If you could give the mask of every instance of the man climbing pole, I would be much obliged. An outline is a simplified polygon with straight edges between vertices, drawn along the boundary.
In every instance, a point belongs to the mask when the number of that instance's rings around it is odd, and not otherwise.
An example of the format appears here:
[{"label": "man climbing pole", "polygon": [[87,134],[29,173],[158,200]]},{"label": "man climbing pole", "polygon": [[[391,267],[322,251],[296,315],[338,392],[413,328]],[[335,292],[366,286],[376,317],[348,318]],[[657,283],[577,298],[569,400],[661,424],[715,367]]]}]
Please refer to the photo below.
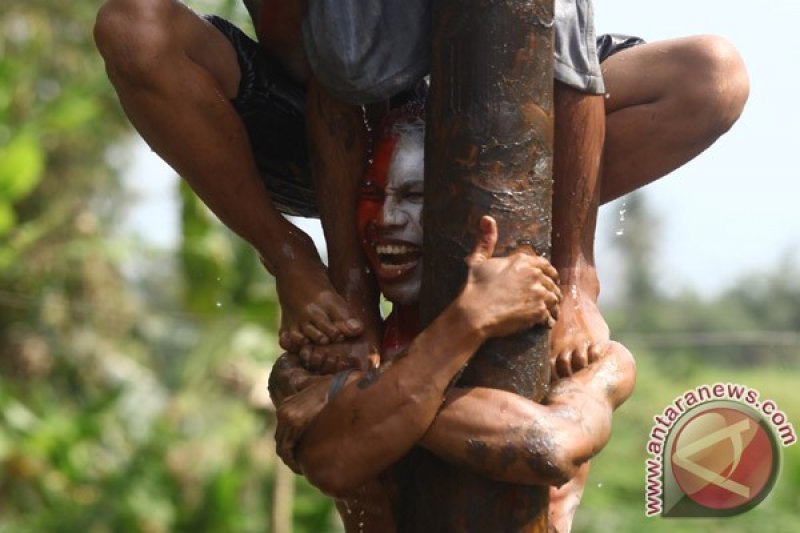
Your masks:
[{"label": "man climbing pole", "polygon": [[[371,308],[373,300],[354,230],[352,202],[368,148],[360,108],[342,103],[335,80],[326,80],[319,66],[334,65],[334,73],[373,86],[351,63],[337,64],[318,50],[335,52],[343,47],[314,46],[314,39],[333,39],[340,29],[362,28],[364,32],[350,34],[370,52],[380,52],[385,41],[394,55],[414,57],[419,43],[431,40],[428,18],[392,19],[384,27],[379,9],[372,24],[362,24],[361,1],[342,11],[342,1],[327,10],[325,1],[247,1],[259,29],[259,45],[224,21],[199,17],[175,0],[108,0],[98,16],[95,36],[124,109],[146,141],[176,169],[228,226],[252,243],[276,278],[286,318],[281,337],[284,347],[305,352],[307,366],[324,369],[328,360],[342,366],[362,365],[380,330]],[[747,94],[747,77],[737,53],[720,38],[699,37],[638,46],[620,52],[603,63],[603,76],[609,94],[605,101],[606,127],[602,190],[595,182],[584,189],[581,181],[596,160],[572,161],[567,151],[564,164],[575,180],[559,180],[559,146],[574,139],[568,131],[583,121],[558,118],[562,104],[599,119],[598,106],[567,88],[563,99],[556,85],[555,104],[557,129],[555,154],[554,263],[561,268],[566,295],[552,337],[551,357],[556,375],[567,376],[602,354],[607,332],[594,303],[598,286],[590,256],[596,200],[607,201],[652,181],[697,155],[730,127],[739,114]],[[278,211],[310,214],[322,212],[333,257],[329,279],[307,238],[278,216]],[[387,92],[359,99],[381,101],[367,109],[373,128],[385,111],[410,99],[402,89],[415,86],[418,71],[400,69],[389,73],[398,84],[378,84]],[[577,9],[589,4],[563,0],[556,4],[556,37],[560,18],[579,20]],[[326,26],[327,17],[346,12],[350,24]],[[570,211],[573,190],[581,208]],[[324,90],[310,74],[311,69],[329,88]],[[311,149],[305,151],[306,131],[311,131]],[[319,179],[311,181],[310,156]],[[369,54],[358,62],[370,70]],[[675,79],[692,79],[692,84],[674,84]],[[314,193],[329,205],[317,207]],[[418,12],[427,13],[430,5],[424,1]],[[590,140],[597,148],[598,136],[586,135]],[[361,330],[370,333],[370,340],[359,337]],[[416,43],[403,53],[403,42]],[[409,2],[406,17],[414,11]]]},{"label": "man climbing pole", "polygon": [[[429,326],[420,332],[417,301],[420,294],[421,270],[426,258],[422,254],[423,125],[421,105],[391,113],[381,129],[373,163],[363,181],[358,210],[359,234],[381,290],[395,306],[386,323],[381,366],[367,373],[347,370],[335,375],[317,376],[304,369],[298,357],[288,354],[277,364],[270,381],[273,400],[278,407],[278,452],[290,465],[335,499],[348,531],[429,531],[428,527],[452,530],[503,530],[509,521],[492,513],[490,500],[479,502],[458,517],[451,502],[436,499],[409,510],[410,490],[423,499],[432,492],[414,481],[420,449],[483,479],[517,486],[560,485],[548,509],[560,530],[567,531],[584,483],[588,461],[608,440],[612,411],[631,393],[635,372],[631,356],[622,346],[612,343],[602,359],[574,376],[555,383],[544,407],[517,394],[478,386],[448,387],[452,379],[485,338],[511,333],[537,323],[552,324],[560,295],[555,283],[556,271],[543,258],[521,254],[503,258],[490,258],[497,242],[496,222],[490,218],[479,219],[478,244],[467,260],[470,276],[457,297]],[[507,511],[517,517],[527,516],[530,511],[519,498]],[[443,518],[437,523],[420,511],[437,508]],[[449,487],[439,479],[429,481],[439,487]]]}]

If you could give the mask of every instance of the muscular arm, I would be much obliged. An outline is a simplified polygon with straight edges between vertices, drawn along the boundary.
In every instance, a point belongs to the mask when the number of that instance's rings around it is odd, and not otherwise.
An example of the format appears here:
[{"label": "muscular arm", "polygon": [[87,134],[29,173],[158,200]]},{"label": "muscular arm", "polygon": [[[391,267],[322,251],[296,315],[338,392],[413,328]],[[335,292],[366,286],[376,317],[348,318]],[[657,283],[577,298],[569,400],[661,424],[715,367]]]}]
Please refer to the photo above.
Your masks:
[{"label": "muscular arm", "polygon": [[[446,400],[430,428],[419,443],[446,460],[459,464],[490,478],[511,483],[560,485],[573,477],[586,462],[603,448],[609,438],[612,412],[630,396],[635,380],[635,367],[632,356],[623,346],[612,342],[605,356],[586,369],[556,384],[543,405],[532,402],[516,394],[485,388],[453,389],[446,394]],[[299,435],[303,433],[325,405],[332,376],[315,376],[300,368],[296,358],[285,356],[277,363],[270,389],[279,408],[278,448],[281,455],[296,471],[300,471],[293,449]],[[372,452],[382,457],[387,451],[382,441],[368,443]],[[350,376],[351,382],[357,382],[363,375]],[[401,449],[410,443],[403,441]],[[389,448],[398,443],[392,440]]]},{"label": "muscular arm", "polygon": [[[485,219],[483,240],[467,261],[470,267],[467,283],[454,302],[412,342],[404,356],[373,371],[351,373],[341,390],[324,405],[299,439],[294,456],[307,478],[324,491],[334,495],[346,493],[374,477],[401,457],[422,438],[442,405],[445,392],[452,380],[486,338],[506,335],[539,323],[553,322],[551,312],[557,304],[558,296],[553,268],[542,258],[519,255],[511,257],[490,259],[496,240],[496,227],[491,219]],[[292,421],[284,413],[305,396],[312,410],[319,405],[320,391],[312,387],[283,403],[278,412],[279,420]]]},{"label": "muscular arm", "polygon": [[[458,305],[452,305],[416,339],[404,357],[367,373],[353,372],[338,394],[325,405],[302,436],[295,450],[297,462],[308,479],[327,494],[338,495],[351,491],[375,476],[400,458],[424,435],[441,406],[444,393],[455,374],[463,367],[485,338],[478,328],[465,326],[464,310]],[[450,338],[447,347],[442,348],[440,338]]]},{"label": "muscular arm", "polygon": [[631,355],[622,345],[612,343],[603,358],[571,377],[558,382],[546,399],[543,406],[512,393],[487,388],[455,389],[448,393],[445,405],[421,443],[444,459],[462,465],[490,478],[513,483],[561,485],[573,477],[580,466],[603,448],[610,436],[612,412],[632,393],[635,377],[635,366]]}]

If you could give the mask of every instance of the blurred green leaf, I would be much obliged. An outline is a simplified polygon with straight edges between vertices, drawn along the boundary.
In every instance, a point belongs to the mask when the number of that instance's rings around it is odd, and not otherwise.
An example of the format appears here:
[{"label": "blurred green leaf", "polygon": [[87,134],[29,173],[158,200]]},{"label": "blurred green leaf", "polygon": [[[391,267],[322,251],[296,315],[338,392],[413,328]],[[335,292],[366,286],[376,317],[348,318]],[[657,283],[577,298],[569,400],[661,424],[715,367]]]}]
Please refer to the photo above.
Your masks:
[{"label": "blurred green leaf", "polygon": [[62,133],[76,127],[90,123],[94,120],[101,119],[100,114],[101,108],[93,97],[77,94],[67,94],[60,98],[50,111],[47,118],[49,127],[55,129],[57,132]]},{"label": "blurred green leaf", "polygon": [[[0,200],[0,237],[6,233],[14,226],[16,219],[12,206],[8,203],[6,203],[2,200]],[[9,252],[12,250],[7,250],[5,251]],[[1,260],[0,264],[2,264]]]},{"label": "blurred green leaf", "polygon": [[0,148],[0,200],[11,202],[17,201],[29,194],[41,179],[44,170],[45,154],[38,141],[32,135],[25,134],[14,137],[6,146]]}]

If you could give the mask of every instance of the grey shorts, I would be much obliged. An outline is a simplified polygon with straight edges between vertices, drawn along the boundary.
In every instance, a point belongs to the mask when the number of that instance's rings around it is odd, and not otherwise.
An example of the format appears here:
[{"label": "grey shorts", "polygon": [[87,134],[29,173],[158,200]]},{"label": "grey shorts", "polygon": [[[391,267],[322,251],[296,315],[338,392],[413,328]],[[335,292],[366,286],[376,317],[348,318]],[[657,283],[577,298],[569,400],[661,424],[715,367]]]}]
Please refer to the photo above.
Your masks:
[{"label": "grey shorts", "polygon": [[[383,100],[411,86],[430,71],[431,30],[433,0],[309,0],[307,16],[303,26],[303,33],[306,55],[319,81],[338,97],[354,103],[363,104]],[[583,92],[601,94],[605,92],[597,54],[591,0],[555,0],[555,78]]]}]

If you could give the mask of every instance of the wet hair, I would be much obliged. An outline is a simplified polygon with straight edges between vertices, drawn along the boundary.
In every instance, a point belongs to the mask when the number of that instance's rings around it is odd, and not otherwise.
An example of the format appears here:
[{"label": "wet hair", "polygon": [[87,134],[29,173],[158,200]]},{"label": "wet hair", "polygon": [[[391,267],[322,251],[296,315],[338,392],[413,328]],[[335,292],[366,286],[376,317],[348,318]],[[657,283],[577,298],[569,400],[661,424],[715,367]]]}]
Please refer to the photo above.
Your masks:
[{"label": "wet hair", "polygon": [[[374,133],[372,149],[374,154],[378,147],[387,142],[397,142],[392,151],[396,152],[398,147],[408,144],[419,144],[424,146],[425,130],[425,108],[428,92],[428,83],[427,78],[417,83],[414,87],[392,99],[390,110],[386,113],[377,129]],[[365,174],[365,181],[371,173],[376,162],[371,154],[369,164]],[[392,164],[391,159],[388,164]]]},{"label": "wet hair", "polygon": [[392,99],[390,111],[384,116],[376,136],[376,141],[394,137],[401,137],[409,133],[415,134],[419,132],[424,132],[425,122],[425,109],[429,88],[429,80],[427,76],[409,89]]}]

